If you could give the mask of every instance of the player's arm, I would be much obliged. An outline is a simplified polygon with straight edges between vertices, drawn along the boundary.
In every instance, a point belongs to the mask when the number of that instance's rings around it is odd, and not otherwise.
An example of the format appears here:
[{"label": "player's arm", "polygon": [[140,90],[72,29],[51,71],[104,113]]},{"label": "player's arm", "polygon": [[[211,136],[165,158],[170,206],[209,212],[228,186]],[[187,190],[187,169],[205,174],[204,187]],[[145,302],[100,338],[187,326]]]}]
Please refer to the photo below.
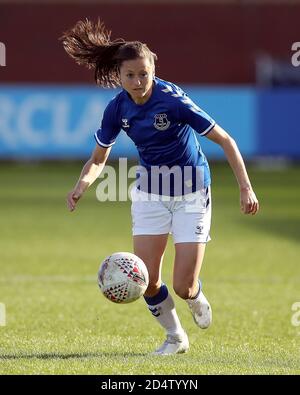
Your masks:
[{"label": "player's arm", "polygon": [[68,193],[67,198],[67,206],[70,211],[74,211],[77,203],[80,198],[90,185],[98,178],[102,171],[105,165],[107,159],[111,150],[111,147],[106,148],[102,147],[97,144],[89,160],[87,161],[82,170],[78,181],[76,185],[72,191]]},{"label": "player's arm", "polygon": [[210,140],[220,145],[223,149],[229,163],[235,175],[239,185],[240,191],[240,196],[241,210],[246,214],[256,214],[259,208],[259,204],[255,194],[252,188],[243,159],[240,152],[234,139],[218,125],[215,125],[211,130],[206,136]]}]

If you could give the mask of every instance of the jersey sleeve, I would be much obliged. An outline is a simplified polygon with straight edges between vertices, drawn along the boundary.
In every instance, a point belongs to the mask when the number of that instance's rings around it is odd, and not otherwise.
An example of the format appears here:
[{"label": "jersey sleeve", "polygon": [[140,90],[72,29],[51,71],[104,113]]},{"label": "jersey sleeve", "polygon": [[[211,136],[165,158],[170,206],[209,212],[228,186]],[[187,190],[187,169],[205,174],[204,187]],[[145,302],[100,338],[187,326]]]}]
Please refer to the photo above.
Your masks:
[{"label": "jersey sleeve", "polygon": [[113,101],[108,104],[105,110],[103,116],[100,129],[95,132],[94,137],[98,145],[105,148],[111,147],[114,143],[121,129],[117,121],[116,111],[116,107]]},{"label": "jersey sleeve", "polygon": [[204,136],[209,133],[210,130],[215,126],[216,122],[204,111],[200,108],[189,98],[187,94],[182,91],[182,94],[178,95],[178,99],[179,115],[180,120],[188,124],[198,133],[202,136]]}]

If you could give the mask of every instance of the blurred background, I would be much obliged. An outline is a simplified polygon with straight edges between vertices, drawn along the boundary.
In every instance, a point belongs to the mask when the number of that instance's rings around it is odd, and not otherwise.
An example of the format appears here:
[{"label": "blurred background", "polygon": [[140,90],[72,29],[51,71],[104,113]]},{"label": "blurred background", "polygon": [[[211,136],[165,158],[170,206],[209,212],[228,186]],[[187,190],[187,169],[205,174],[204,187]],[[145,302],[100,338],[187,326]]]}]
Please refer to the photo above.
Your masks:
[{"label": "blurred background", "polygon": [[[6,328],[2,309],[0,373],[128,373],[135,373],[137,365],[140,373],[299,373],[299,321],[292,308],[298,306],[300,283],[300,165],[300,1],[250,0],[63,0],[0,0],[0,306],[6,306]],[[211,233],[213,242],[208,246],[201,276],[205,291],[214,309],[214,325],[204,334],[196,330],[184,302],[174,295],[172,288],[173,245],[170,238],[164,260],[163,277],[176,301],[177,310],[190,337],[192,347],[189,358],[154,362],[142,356],[161,341],[162,330],[152,324],[152,318],[141,300],[127,306],[114,306],[100,295],[97,284],[97,273],[100,262],[114,251],[132,251],[130,202],[98,202],[95,195],[96,182],[85,195],[74,213],[67,212],[65,197],[74,185],[95,144],[93,134],[99,127],[104,109],[116,91],[96,88],[92,71],[76,65],[63,50],[59,37],[79,20],[87,17],[94,20],[100,17],[115,38],[144,41],[158,56],[156,75],[180,85],[199,106],[205,110],[235,138],[242,153],[261,207],[259,214],[253,217],[242,215],[239,208],[239,188],[221,149],[206,138],[198,137],[212,169],[214,211]],[[116,159],[121,156],[129,157],[134,164],[138,156],[133,143],[121,131],[107,164],[117,165]]]},{"label": "blurred background", "polygon": [[[236,139],[245,159],[271,158],[272,163],[276,160],[300,159],[300,127],[298,112],[300,100],[300,1],[283,0],[138,0],[93,0],[46,0],[42,1],[0,0],[0,41],[6,46],[5,66],[0,66],[0,159],[83,159],[88,156],[94,144],[93,133],[99,126],[104,108],[117,91],[96,88],[93,82],[93,72],[76,65],[65,53],[58,39],[64,31],[85,17],[95,20],[100,17],[112,33],[112,38],[122,37],[128,40],[139,40],[147,43],[158,56],[157,76],[178,84],[186,90],[194,100]],[[136,157],[136,150],[123,131],[111,154],[111,158],[121,155]],[[219,148],[205,139],[200,140],[209,159],[223,159],[223,153]]]}]

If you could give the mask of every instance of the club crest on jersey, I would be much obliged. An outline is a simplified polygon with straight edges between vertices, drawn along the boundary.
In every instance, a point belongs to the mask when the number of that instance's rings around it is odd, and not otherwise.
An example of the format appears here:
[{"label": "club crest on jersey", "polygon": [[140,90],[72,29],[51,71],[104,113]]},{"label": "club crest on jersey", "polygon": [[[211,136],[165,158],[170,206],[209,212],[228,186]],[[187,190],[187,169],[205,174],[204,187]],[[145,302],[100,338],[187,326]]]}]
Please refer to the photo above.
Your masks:
[{"label": "club crest on jersey", "polygon": [[170,122],[167,117],[167,114],[156,114],[154,117],[154,126],[157,130],[162,131],[166,130],[170,126]]}]

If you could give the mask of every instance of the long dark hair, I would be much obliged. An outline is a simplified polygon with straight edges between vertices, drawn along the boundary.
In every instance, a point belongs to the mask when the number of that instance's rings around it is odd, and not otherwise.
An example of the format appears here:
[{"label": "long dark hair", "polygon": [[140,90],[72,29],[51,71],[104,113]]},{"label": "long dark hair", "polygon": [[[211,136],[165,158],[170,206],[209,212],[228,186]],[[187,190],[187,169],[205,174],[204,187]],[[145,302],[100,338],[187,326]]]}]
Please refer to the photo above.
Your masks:
[{"label": "long dark hair", "polygon": [[110,40],[111,31],[108,31],[103,23],[98,19],[96,23],[86,19],[83,21],[78,21],[73,28],[63,33],[61,39],[65,50],[75,60],[77,64],[86,66],[90,69],[95,69],[95,80],[97,85],[104,87],[116,87],[121,85],[119,74],[119,69],[123,61],[127,60],[131,60],[139,58],[148,58],[153,65],[157,58],[156,54],[150,51],[147,45],[138,41],[127,42],[123,39]]}]

